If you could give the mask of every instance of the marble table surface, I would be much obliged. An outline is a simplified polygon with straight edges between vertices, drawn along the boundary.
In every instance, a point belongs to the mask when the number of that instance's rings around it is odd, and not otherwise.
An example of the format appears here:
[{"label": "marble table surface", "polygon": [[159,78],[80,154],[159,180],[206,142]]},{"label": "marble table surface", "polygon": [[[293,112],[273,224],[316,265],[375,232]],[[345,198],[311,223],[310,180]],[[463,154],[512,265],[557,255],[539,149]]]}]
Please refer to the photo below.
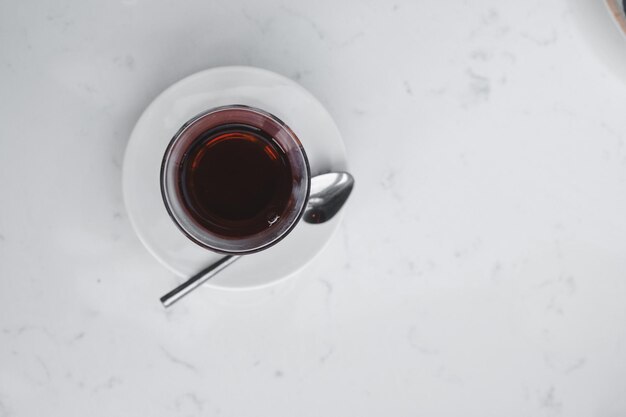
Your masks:
[{"label": "marble table surface", "polygon": [[[0,416],[234,416],[577,416],[618,417],[626,414],[626,85],[604,66],[585,43],[567,1],[348,1],[214,0],[29,1],[3,0],[0,8]],[[330,110],[344,136],[350,164],[358,183],[342,225],[326,249],[296,277],[268,290],[229,292],[208,289],[165,312],[157,298],[179,281],[148,254],[131,229],[122,201],[120,165],[131,128],[147,104],[166,86],[196,71],[222,65],[250,65],[270,69],[300,82]]]}]

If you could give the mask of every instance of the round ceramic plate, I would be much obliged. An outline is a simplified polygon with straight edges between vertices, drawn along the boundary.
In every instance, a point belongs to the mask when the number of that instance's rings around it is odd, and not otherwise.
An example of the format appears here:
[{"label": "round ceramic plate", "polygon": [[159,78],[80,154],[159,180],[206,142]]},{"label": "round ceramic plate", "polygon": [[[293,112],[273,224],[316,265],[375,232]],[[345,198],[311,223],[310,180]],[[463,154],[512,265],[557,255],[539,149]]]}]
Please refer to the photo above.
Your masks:
[{"label": "round ceramic plate", "polygon": [[[231,104],[241,104],[260,108],[273,114],[285,122],[295,133],[303,144],[310,163],[312,175],[333,171],[346,170],[345,150],[339,131],[327,111],[309,92],[293,81],[270,71],[249,67],[219,67],[194,74],[169,87],[150,104],[139,119],[130,137],[123,164],[123,194],[129,217],[138,237],[154,257],[180,277],[187,278],[223,256],[196,245],[180,232],[167,213],[160,191],[160,168],[164,152],[172,137],[184,123],[197,114],[214,107]],[[247,255],[209,281],[206,285],[226,289],[241,289],[259,287],[275,283],[295,273],[311,260],[324,247],[339,224],[341,215],[324,224],[310,225],[301,221],[287,237],[273,247],[255,254]]]}]

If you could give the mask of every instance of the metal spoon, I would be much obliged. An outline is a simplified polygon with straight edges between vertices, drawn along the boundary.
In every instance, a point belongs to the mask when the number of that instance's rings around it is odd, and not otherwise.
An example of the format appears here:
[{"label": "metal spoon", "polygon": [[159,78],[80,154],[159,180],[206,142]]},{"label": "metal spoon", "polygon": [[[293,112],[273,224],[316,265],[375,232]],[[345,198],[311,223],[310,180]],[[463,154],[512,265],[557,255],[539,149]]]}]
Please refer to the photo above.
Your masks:
[{"label": "metal spoon", "polygon": [[[308,223],[315,224],[323,223],[333,218],[342,207],[352,191],[354,184],[354,179],[351,174],[344,172],[334,172],[314,176],[311,181],[310,195],[303,216],[303,220]],[[196,274],[159,299],[164,307],[169,307],[240,258],[242,255],[227,255]]]}]

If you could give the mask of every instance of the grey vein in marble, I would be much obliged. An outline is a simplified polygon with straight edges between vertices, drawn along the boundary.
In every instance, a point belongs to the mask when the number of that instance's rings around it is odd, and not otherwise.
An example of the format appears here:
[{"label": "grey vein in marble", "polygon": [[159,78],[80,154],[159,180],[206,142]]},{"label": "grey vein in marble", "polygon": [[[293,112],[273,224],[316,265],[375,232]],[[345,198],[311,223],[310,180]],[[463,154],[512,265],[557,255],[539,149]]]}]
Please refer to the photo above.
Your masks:
[{"label": "grey vein in marble", "polygon": [[190,363],[179,358],[178,358],[172,354],[162,346],[160,346],[160,348],[163,353],[168,360],[172,363],[183,368],[194,372],[198,372],[197,368],[193,365]]},{"label": "grey vein in marble", "polygon": [[280,7],[281,10],[285,12],[289,15],[297,18],[304,22],[316,33],[320,40],[324,40],[325,37],[323,32],[315,21],[309,17],[296,11],[291,8],[287,7],[283,3]]},{"label": "grey vein in marble", "polygon": [[440,353],[439,350],[424,343],[418,331],[417,326],[411,325],[407,333],[407,339],[410,347],[416,350],[425,355],[437,355]]},{"label": "grey vein in marble", "polygon": [[95,386],[92,390],[92,392],[96,393],[100,392],[104,390],[111,390],[120,385],[123,384],[123,380],[120,377],[116,376],[111,376],[104,382]]},{"label": "grey vein in marble", "polygon": [[491,91],[491,82],[489,78],[485,76],[476,73],[471,69],[469,68],[465,71],[469,79],[469,85],[470,97],[472,101],[488,101]]},{"label": "grey vein in marble", "polygon": [[554,386],[551,386],[544,392],[540,394],[539,403],[542,408],[550,410],[556,412],[560,412],[562,407],[562,402],[558,399],[556,395]]},{"label": "grey vein in marble", "polygon": [[321,355],[319,358],[320,363],[325,363],[333,354],[335,350],[336,349],[332,346],[330,347],[329,347],[328,351]]}]

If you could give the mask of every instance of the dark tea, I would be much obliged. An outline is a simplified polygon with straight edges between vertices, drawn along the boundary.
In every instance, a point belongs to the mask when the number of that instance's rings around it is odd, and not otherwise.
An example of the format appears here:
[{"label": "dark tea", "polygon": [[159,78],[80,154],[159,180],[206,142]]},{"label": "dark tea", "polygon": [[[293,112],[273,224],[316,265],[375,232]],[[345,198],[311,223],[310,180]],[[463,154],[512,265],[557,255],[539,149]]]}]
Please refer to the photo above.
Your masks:
[{"label": "dark tea", "polygon": [[184,124],[174,136],[165,151],[161,169],[161,190],[165,207],[178,228],[190,239],[202,247],[226,254],[243,254],[256,252],[276,244],[292,230],[301,218],[309,196],[310,184],[310,171],[307,156],[296,134],[277,117],[260,109],[242,105],[234,104],[211,109],[197,115]]},{"label": "dark tea", "polygon": [[196,139],[181,161],[180,170],[180,187],[184,204],[193,218],[204,227],[213,233],[226,237],[239,237],[251,235],[266,229],[279,220],[289,200],[292,190],[292,174],[290,164],[284,151],[271,135],[258,128],[244,124],[232,123],[217,126],[203,133]]}]

